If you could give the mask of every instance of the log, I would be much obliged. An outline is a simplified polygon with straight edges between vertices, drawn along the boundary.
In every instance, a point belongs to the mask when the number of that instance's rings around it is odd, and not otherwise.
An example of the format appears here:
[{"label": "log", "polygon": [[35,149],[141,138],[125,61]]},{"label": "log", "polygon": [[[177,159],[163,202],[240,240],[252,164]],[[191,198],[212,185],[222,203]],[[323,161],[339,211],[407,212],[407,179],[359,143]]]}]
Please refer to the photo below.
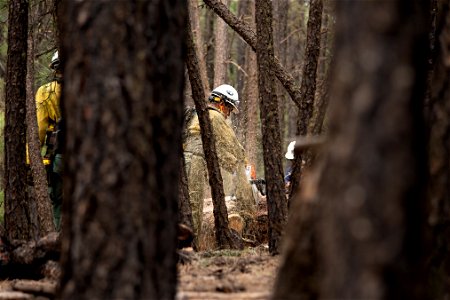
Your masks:
[{"label": "log", "polygon": [[56,282],[35,281],[31,280],[14,280],[11,285],[13,290],[29,294],[33,294],[35,296],[39,296],[54,297],[56,292]]}]

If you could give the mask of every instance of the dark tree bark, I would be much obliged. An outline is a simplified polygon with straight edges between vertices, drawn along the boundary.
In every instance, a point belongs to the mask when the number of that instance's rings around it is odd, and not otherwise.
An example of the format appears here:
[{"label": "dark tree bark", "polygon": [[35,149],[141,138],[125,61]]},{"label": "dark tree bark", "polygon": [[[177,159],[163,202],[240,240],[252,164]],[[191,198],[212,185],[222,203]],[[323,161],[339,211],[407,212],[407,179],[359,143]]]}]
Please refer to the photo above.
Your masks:
[{"label": "dark tree bark", "polygon": [[272,24],[272,9],[271,2],[267,0],[260,0],[255,2],[255,9],[257,33],[258,38],[257,45],[258,78],[260,95],[259,93],[261,127],[263,142],[263,152],[266,184],[267,188],[268,218],[269,216],[269,250],[271,254],[278,254],[280,250],[280,245],[287,217],[287,203],[284,192],[283,173],[281,158],[281,142],[277,98],[275,92],[275,81],[274,70],[271,68],[270,61],[274,59]]},{"label": "dark tree bark", "polygon": [[5,152],[5,228],[9,239],[23,239],[28,240],[35,237],[37,228],[32,227],[38,225],[31,222],[32,213],[30,204],[27,200],[26,187],[26,157],[25,153],[26,145],[26,85],[27,57],[28,15],[28,0],[10,0],[9,5],[8,34],[8,56],[6,76],[6,102],[4,138]]},{"label": "dark tree bark", "polygon": [[[37,217],[39,224],[39,236],[42,237],[55,230],[55,226],[53,220],[53,214],[48,189],[47,177],[41,155],[36,112],[36,104],[34,92],[34,31],[30,30],[28,41],[27,66],[28,67],[27,74],[26,90],[27,98],[27,113],[26,117],[27,129],[27,136],[29,157],[33,183],[33,187],[29,187],[27,191],[30,191],[27,196],[31,203],[36,203],[37,211]],[[32,25],[30,21],[30,28]]]},{"label": "dark tree bark", "polygon": [[[427,243],[424,232],[426,217],[424,185],[426,181],[425,139],[422,107],[425,94],[427,64],[429,3],[422,1],[336,2],[338,9],[338,18],[334,75],[332,90],[333,100],[330,118],[329,141],[324,151],[323,169],[316,191],[317,203],[320,207],[319,219],[314,226],[317,236],[320,261],[316,265],[315,272],[320,271],[320,280],[314,283],[320,298],[363,299],[429,299],[426,283],[429,275],[424,268]],[[297,261],[284,260],[279,275],[278,283],[304,277]],[[291,299],[303,291],[301,285],[278,286],[274,298]],[[299,244],[293,242],[286,250],[286,254],[297,251]],[[294,241],[301,241],[301,230],[297,230],[290,238]],[[374,56],[370,58],[364,55],[370,50]],[[299,223],[292,223],[292,227],[300,228]]]},{"label": "dark tree bark", "polygon": [[201,130],[201,137],[207,166],[209,183],[211,188],[216,241],[220,248],[238,248],[237,244],[233,238],[230,230],[228,226],[228,215],[227,208],[225,204],[225,197],[222,177],[218,161],[214,136],[209,119],[209,115],[202,87],[201,79],[195,49],[191,28],[188,23],[187,46],[187,67],[197,114]]},{"label": "dark tree bark", "polygon": [[[309,18],[307,24],[307,37],[305,58],[301,88],[302,99],[297,122],[297,136],[306,136],[308,133],[308,125],[313,114],[314,106],[314,102],[316,91],[316,79],[318,62],[320,54],[321,29],[323,5],[323,0],[311,0],[310,5]],[[302,167],[302,162],[304,158],[303,153],[297,152],[294,159],[292,170],[291,188],[289,200],[290,202],[293,198],[293,194],[298,190],[300,183]]]},{"label": "dark tree bark", "polygon": [[61,3],[62,58],[65,82],[63,88],[63,116],[67,130],[65,158],[65,198],[62,250],[62,277],[59,298],[68,299],[171,299],[175,297],[177,279],[176,268],[178,184],[181,152],[181,130],[182,126],[185,46],[185,32],[188,22],[186,1],[157,1],[85,1],[81,2],[65,1]]},{"label": "dark tree bark", "polygon": [[449,219],[450,211],[450,65],[448,47],[450,43],[450,9],[448,1],[440,1],[439,5],[434,1],[435,6],[432,7],[437,11],[436,33],[432,40],[433,52],[432,60],[433,64],[429,85],[429,96],[428,119],[430,139],[429,144],[429,170],[430,176],[428,192],[428,201],[430,205],[430,222],[433,232],[433,250],[431,254],[430,265],[434,275],[431,280],[433,284],[434,299],[444,299],[449,297],[450,289],[450,261],[449,257],[450,241],[450,223]]},{"label": "dark tree bark", "polygon": [[[218,15],[245,40],[254,51],[256,51],[257,43],[257,37],[251,28],[248,24],[240,20],[230,12],[226,6],[218,0],[204,0],[205,4],[213,10]],[[273,56],[268,62],[270,67],[278,79],[287,91],[296,105],[299,107],[301,106],[300,89],[291,74],[289,74],[281,64],[277,58]]]}]

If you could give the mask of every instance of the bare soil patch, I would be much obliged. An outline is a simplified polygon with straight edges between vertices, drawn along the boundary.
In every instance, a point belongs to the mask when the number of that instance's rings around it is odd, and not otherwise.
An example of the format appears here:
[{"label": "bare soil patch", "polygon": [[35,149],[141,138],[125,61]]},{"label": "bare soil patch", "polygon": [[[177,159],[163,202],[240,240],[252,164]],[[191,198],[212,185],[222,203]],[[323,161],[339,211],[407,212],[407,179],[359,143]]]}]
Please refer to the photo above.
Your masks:
[{"label": "bare soil patch", "polygon": [[260,246],[256,248],[249,248],[242,251],[222,250],[223,251],[192,252],[192,260],[190,264],[179,264],[179,280],[177,300],[204,299],[269,299],[272,288],[278,268],[279,262],[279,256],[274,257],[269,254],[266,246]]}]

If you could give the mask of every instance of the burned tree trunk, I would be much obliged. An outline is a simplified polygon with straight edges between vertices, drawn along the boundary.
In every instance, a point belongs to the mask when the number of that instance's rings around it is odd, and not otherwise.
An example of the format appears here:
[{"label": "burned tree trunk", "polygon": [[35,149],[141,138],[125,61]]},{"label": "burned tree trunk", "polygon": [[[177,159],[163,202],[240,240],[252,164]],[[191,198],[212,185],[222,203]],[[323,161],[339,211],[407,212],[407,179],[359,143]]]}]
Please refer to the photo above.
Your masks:
[{"label": "burned tree trunk", "polygon": [[278,106],[277,99],[275,92],[275,80],[274,71],[271,67],[270,63],[274,58],[272,23],[272,11],[271,2],[267,0],[255,1],[255,7],[257,34],[258,39],[257,44],[257,51],[259,94],[261,125],[262,136],[263,140],[263,152],[266,184],[267,188],[268,218],[269,216],[269,250],[271,254],[279,254],[281,239],[287,218],[287,202],[284,191],[283,172],[281,160],[281,140],[279,124]]},{"label": "burned tree trunk", "polygon": [[67,219],[63,225],[61,299],[173,299],[176,291],[176,268],[178,184],[181,152],[181,129],[182,125],[185,47],[185,33],[187,22],[187,5],[185,1],[157,1],[93,1],[81,2],[65,1],[61,3],[62,58],[65,82],[63,89],[63,113],[67,128],[65,193],[64,211]]},{"label": "burned tree trunk", "polygon": [[23,239],[28,240],[35,237],[37,233],[37,224],[31,223],[33,212],[30,203],[27,199],[26,188],[27,187],[26,180],[27,176],[26,165],[26,84],[27,63],[28,9],[28,0],[10,0],[9,5],[8,34],[8,55],[6,77],[6,100],[4,140],[5,150],[5,228],[9,239]]},{"label": "burned tree trunk", "polygon": [[207,166],[209,183],[211,187],[213,206],[215,233],[217,243],[220,248],[238,248],[238,245],[232,235],[228,225],[228,217],[227,208],[225,204],[225,197],[222,177],[219,166],[214,136],[212,132],[209,116],[202,87],[201,79],[199,71],[197,58],[195,54],[195,47],[190,26],[188,25],[187,52],[187,66],[195,104],[201,130],[201,138]]},{"label": "burned tree trunk", "polygon": [[[313,287],[320,298],[365,299],[429,299],[429,290],[425,289],[428,275],[424,267],[426,255],[425,225],[426,217],[424,186],[426,182],[426,160],[424,126],[422,110],[426,82],[429,16],[428,2],[420,1],[387,1],[383,2],[338,2],[338,18],[335,63],[332,92],[334,98],[331,106],[329,141],[324,151],[323,169],[317,188],[311,192],[316,193],[317,203],[320,207],[319,219],[312,227],[317,233],[313,241],[319,242],[318,252],[319,262],[314,269],[318,275]],[[285,285],[281,284],[306,275],[300,265],[301,256],[294,260],[285,260],[280,270],[275,298],[294,299],[294,295],[304,292],[301,285]],[[302,246],[302,231],[292,229],[286,252],[286,258]],[[301,223],[293,223],[291,228],[301,228]]]}]

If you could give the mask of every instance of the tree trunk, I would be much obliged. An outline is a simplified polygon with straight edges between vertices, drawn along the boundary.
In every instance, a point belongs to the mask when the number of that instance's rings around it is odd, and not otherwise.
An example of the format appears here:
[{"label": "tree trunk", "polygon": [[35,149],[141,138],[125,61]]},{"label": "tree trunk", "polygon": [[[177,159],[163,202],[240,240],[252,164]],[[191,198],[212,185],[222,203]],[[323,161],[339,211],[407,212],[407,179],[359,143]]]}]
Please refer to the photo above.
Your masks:
[{"label": "tree trunk", "polygon": [[[42,237],[55,230],[55,226],[53,220],[53,214],[48,190],[48,186],[46,174],[40,151],[40,143],[38,133],[38,129],[36,111],[36,103],[34,95],[34,30],[30,30],[28,41],[27,66],[28,66],[26,87],[27,101],[27,136],[29,156],[31,170],[33,182],[33,186],[27,189],[31,192],[27,195],[32,203],[36,203],[37,211],[37,217],[39,221],[39,236]],[[33,25],[30,21],[30,27]]]},{"label": "tree trunk", "polygon": [[[329,142],[324,150],[323,170],[317,188],[309,192],[317,193],[317,203],[320,207],[319,219],[314,226],[319,234],[313,239],[319,243],[319,263],[315,265],[315,271],[320,270],[320,281],[315,283],[321,298],[358,299],[430,299],[428,292],[425,288],[429,275],[424,268],[427,242],[424,238],[426,215],[424,189],[426,178],[424,126],[422,112],[422,107],[425,94],[427,53],[428,3],[421,1],[387,1],[378,3],[368,2],[335,2],[338,6],[337,47],[332,89],[333,100],[330,118]],[[303,276],[298,260],[284,260],[279,275],[278,283]],[[278,286],[274,298],[292,299],[303,292],[300,285]],[[294,241],[286,250],[286,255],[296,251],[302,244],[301,230],[293,231],[290,239]],[[370,59],[364,55],[370,50],[375,56]],[[301,228],[300,223],[293,223],[291,228]]]},{"label": "tree trunk", "polygon": [[187,51],[187,67],[192,89],[195,106],[198,117],[201,130],[201,137],[207,166],[209,183],[211,188],[213,204],[213,210],[215,231],[215,235],[217,243],[220,248],[238,248],[228,226],[228,215],[227,208],[225,204],[225,197],[222,177],[219,166],[214,136],[212,133],[212,128],[209,119],[209,113],[205,102],[198,65],[198,61],[195,54],[195,47],[190,26],[188,26]]},{"label": "tree trunk", "polygon": [[431,281],[435,292],[434,299],[444,299],[450,297],[450,261],[448,253],[450,246],[450,224],[448,216],[450,215],[450,95],[450,64],[447,47],[450,43],[450,8],[448,2],[440,1],[440,6],[432,6],[438,13],[436,25],[437,29],[433,43],[433,67],[429,84],[429,97],[428,118],[430,139],[429,144],[429,171],[430,177],[428,191],[428,201],[430,205],[430,215],[429,219],[433,230],[433,244],[430,263],[434,276]]},{"label": "tree trunk", "polygon": [[5,137],[4,141],[5,149],[5,227],[9,239],[23,239],[28,240],[35,237],[37,228],[32,227],[37,225],[30,222],[32,213],[30,204],[27,200],[26,187],[26,157],[25,153],[26,145],[26,88],[28,17],[28,0],[10,0],[9,5],[8,34],[8,56],[6,76],[6,98],[5,127],[4,131]]},{"label": "tree trunk", "polygon": [[[309,16],[307,26],[307,36],[306,49],[303,72],[301,90],[302,100],[297,121],[297,136],[307,136],[308,125],[313,114],[316,89],[316,78],[318,62],[320,53],[321,27],[323,4],[323,0],[311,0]],[[291,182],[290,201],[293,199],[293,195],[298,189],[300,185],[303,157],[303,153],[297,151],[293,162]]]},{"label": "tree trunk", "polygon": [[199,0],[189,0],[189,12],[192,31],[193,35],[193,39],[195,43],[196,54],[198,61],[199,70],[202,81],[204,92],[205,95],[209,93],[210,91],[206,65],[205,56],[206,51],[203,49],[205,48],[204,44],[203,37],[200,25],[200,18],[198,9],[199,5]]},{"label": "tree trunk", "polygon": [[[237,19],[220,0],[204,0],[205,4],[213,10],[217,14],[232,28],[249,44],[254,51],[256,50],[257,37],[248,24]],[[271,69],[289,94],[294,102],[299,107],[301,106],[300,89],[291,74],[289,74],[276,57],[272,56],[268,62]]]},{"label": "tree trunk", "polygon": [[[228,54],[228,36],[227,25],[221,18],[217,17],[215,25],[215,42],[214,75],[214,81],[213,88],[223,84],[227,83],[227,76]],[[229,0],[220,0],[225,6],[229,6]]]},{"label": "tree trunk", "polygon": [[[289,0],[282,0],[280,1],[273,1],[274,19],[274,55],[279,58],[281,64],[286,66],[287,50],[287,34],[288,22]],[[286,124],[285,116],[288,102],[286,101],[287,97],[285,89],[278,80],[276,83],[276,92],[279,106],[280,124],[282,143],[284,145],[285,132]]]},{"label": "tree trunk", "polygon": [[[258,160],[258,149],[260,149],[260,143],[258,143],[258,136],[260,139],[260,132],[256,129],[259,127],[258,112],[258,101],[259,97],[258,84],[258,67],[256,53],[252,51],[248,46],[247,48],[246,54],[247,70],[247,78],[244,102],[245,100],[247,103],[247,113],[246,126],[247,130],[245,144],[246,156],[250,164],[256,167]],[[250,9],[251,20],[255,19],[255,6],[254,1],[251,1],[251,11]],[[256,24],[252,21],[252,28],[256,29]]]},{"label": "tree trunk", "polygon": [[258,39],[257,44],[257,50],[259,94],[261,126],[263,141],[263,150],[267,196],[269,224],[269,252],[274,255],[279,253],[281,246],[281,238],[287,218],[287,203],[284,192],[283,173],[281,159],[281,141],[279,125],[278,105],[275,90],[275,80],[274,71],[271,67],[270,63],[274,58],[272,27],[272,9],[270,0],[261,0],[255,2],[255,7],[257,34]]},{"label": "tree trunk", "polygon": [[67,131],[65,158],[65,207],[66,221],[63,225],[62,256],[62,277],[59,298],[68,299],[171,299],[175,297],[177,278],[176,274],[177,214],[183,108],[185,36],[188,19],[186,1],[112,1],[62,2],[60,15],[62,40],[61,57],[66,81],[63,87],[63,114]]}]

